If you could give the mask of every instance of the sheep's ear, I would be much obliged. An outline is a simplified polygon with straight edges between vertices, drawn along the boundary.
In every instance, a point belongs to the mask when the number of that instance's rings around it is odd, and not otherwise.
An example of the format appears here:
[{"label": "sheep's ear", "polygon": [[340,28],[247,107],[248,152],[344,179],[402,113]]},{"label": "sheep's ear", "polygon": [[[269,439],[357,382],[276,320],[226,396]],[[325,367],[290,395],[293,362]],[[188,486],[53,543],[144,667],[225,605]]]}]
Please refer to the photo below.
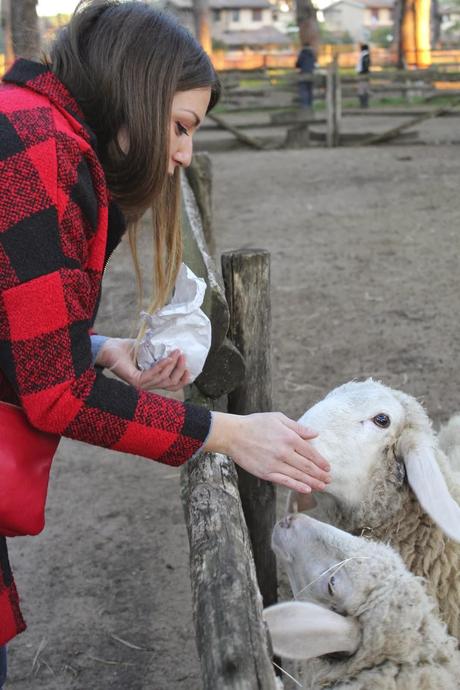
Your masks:
[{"label": "sheep's ear", "polygon": [[301,512],[313,509],[317,504],[316,500],[312,494],[313,493],[305,494],[294,491],[290,491],[288,495],[286,510],[286,514],[292,513]]},{"label": "sheep's ear", "polygon": [[422,507],[447,536],[460,543],[460,508],[449,492],[447,485],[437,462],[433,445],[426,435],[413,433],[406,439],[401,438],[401,448],[409,483]]},{"label": "sheep's ear", "polygon": [[359,626],[355,620],[347,618],[315,604],[307,602],[293,601],[274,605],[265,609],[263,615],[269,630],[274,653],[282,657],[299,660],[306,660],[330,653],[339,652],[345,652],[352,654],[357,650],[360,640]]}]

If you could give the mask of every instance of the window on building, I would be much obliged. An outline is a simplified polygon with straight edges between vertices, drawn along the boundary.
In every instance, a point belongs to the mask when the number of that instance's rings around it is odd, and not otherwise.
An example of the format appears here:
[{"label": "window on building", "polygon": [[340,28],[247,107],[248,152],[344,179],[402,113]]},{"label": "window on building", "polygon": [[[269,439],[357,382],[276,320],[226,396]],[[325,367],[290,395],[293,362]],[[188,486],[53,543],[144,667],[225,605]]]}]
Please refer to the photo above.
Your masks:
[{"label": "window on building", "polygon": [[252,21],[254,22],[258,22],[262,21],[262,9],[258,8],[256,9],[252,9]]},{"label": "window on building", "polygon": [[238,9],[233,9],[232,12],[231,17],[233,22],[239,22],[240,20],[240,10]]},{"label": "window on building", "polygon": [[378,23],[379,21],[379,9],[375,8],[372,8],[371,11],[371,19],[372,23]]},{"label": "window on building", "polygon": [[219,9],[214,9],[213,12],[213,18],[214,22],[220,22],[221,20],[221,10]]}]

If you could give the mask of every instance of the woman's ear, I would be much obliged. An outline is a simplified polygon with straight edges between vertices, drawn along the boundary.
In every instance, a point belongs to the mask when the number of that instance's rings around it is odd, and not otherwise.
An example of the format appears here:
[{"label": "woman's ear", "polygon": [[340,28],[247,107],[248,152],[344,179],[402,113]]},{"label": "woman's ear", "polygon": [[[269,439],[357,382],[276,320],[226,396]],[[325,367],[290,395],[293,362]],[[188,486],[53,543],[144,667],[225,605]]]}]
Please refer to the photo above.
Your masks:
[{"label": "woman's ear", "polygon": [[128,132],[127,127],[123,125],[118,132],[117,137],[117,142],[119,147],[124,154],[128,154],[130,145]]}]

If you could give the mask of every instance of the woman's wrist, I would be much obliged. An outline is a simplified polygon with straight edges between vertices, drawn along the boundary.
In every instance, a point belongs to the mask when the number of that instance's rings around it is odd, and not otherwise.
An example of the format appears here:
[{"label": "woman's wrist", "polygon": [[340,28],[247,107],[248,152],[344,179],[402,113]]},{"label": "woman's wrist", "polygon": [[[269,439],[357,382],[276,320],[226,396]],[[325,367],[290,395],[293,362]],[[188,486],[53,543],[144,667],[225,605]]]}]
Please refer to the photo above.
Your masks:
[{"label": "woman's wrist", "polygon": [[97,334],[92,334],[94,335],[90,335],[92,361],[93,365],[95,364],[100,350],[109,338],[105,336]]},{"label": "woman's wrist", "polygon": [[244,417],[227,413],[213,411],[211,414],[212,419],[210,431],[205,443],[203,450],[207,452],[219,453],[231,455],[235,437],[238,432]]}]

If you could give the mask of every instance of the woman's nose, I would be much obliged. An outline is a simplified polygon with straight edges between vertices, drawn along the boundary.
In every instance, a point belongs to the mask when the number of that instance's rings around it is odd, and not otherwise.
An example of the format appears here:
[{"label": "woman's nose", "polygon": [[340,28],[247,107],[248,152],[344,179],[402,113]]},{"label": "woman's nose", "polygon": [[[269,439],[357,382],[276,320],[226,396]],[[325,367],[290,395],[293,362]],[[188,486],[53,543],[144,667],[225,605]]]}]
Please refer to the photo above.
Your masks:
[{"label": "woman's nose", "polygon": [[175,162],[183,167],[187,167],[191,164],[193,149],[193,145],[191,137],[183,137],[184,141],[181,144],[176,153],[174,157]]}]

